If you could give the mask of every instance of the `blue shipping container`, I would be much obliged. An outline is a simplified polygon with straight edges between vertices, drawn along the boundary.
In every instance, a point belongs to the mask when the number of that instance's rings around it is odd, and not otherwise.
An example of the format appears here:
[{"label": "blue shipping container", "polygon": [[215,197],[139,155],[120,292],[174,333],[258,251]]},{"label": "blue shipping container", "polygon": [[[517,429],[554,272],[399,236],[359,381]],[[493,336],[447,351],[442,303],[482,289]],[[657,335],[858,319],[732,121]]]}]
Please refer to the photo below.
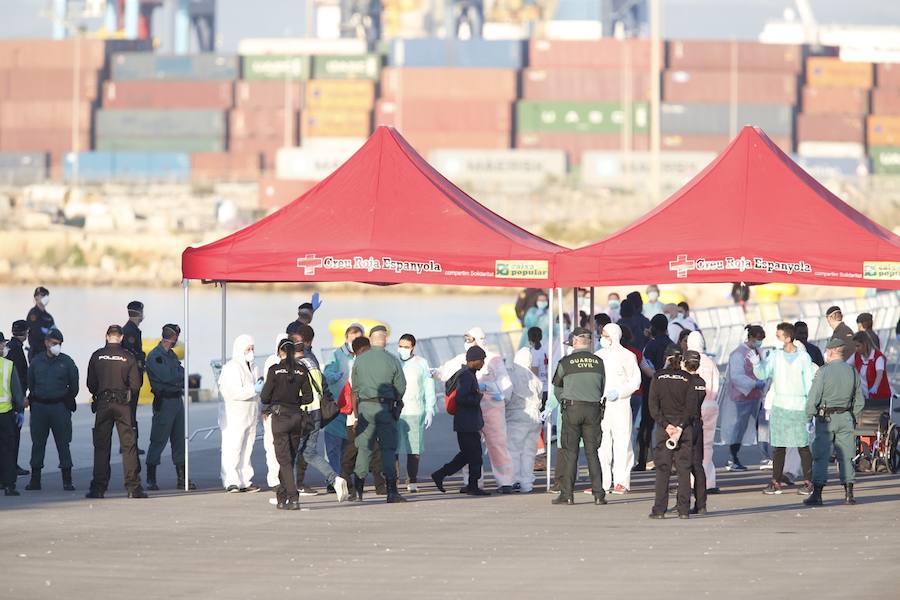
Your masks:
[{"label": "blue shipping container", "polygon": [[[190,154],[181,153],[98,152],[79,153],[79,177],[80,181],[101,183],[108,181],[148,181],[187,182],[191,179]],[[74,160],[71,154],[66,157],[64,165],[64,177],[71,180]]]},{"label": "blue shipping container", "polygon": [[392,45],[389,60],[391,67],[450,67],[520,69],[526,64],[526,55],[527,43],[520,40],[454,40],[424,38],[426,39],[395,40]]},{"label": "blue shipping container", "polygon": [[236,55],[204,54],[188,55],[161,55],[153,53],[120,53],[114,55],[111,61],[111,78],[118,81],[129,80],[152,80],[156,79],[169,80],[223,80],[228,81],[238,79],[239,69],[239,61]]}]

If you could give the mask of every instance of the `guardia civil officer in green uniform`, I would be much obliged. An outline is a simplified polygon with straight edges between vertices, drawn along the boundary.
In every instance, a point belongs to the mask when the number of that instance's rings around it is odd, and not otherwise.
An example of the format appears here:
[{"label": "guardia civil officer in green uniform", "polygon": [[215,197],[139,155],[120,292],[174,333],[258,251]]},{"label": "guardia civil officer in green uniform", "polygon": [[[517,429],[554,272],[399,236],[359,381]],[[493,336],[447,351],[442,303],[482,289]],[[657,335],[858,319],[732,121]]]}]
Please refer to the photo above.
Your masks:
[{"label": "guardia civil officer in green uniform", "polygon": [[[147,355],[146,365],[147,373],[153,395],[153,414],[149,448],[147,452],[147,489],[154,491],[159,489],[156,480],[157,468],[161,460],[161,455],[168,441],[171,446],[172,458],[176,471],[178,488],[183,490],[185,481],[185,459],[184,436],[185,420],[183,400],[184,394],[184,368],[173,350],[177,343],[181,328],[175,324],[166,324],[162,330],[161,342]],[[196,489],[195,484],[189,483],[190,489]]]},{"label": "guardia civil officer in green uniform", "polygon": [[573,330],[572,339],[573,353],[559,361],[552,382],[561,409],[562,425],[560,455],[558,464],[564,465],[563,472],[558,476],[560,483],[560,495],[553,500],[553,504],[574,504],[574,483],[577,470],[579,447],[582,439],[590,474],[595,505],[606,505],[598,454],[604,405],[605,371],[602,359],[592,353],[591,331],[578,327]]},{"label": "guardia civil officer in green uniform", "polygon": [[[143,350],[142,333],[139,327],[144,317],[144,305],[139,301],[132,301],[127,306],[128,320],[122,327],[124,336],[121,343],[122,348],[132,353],[136,360],[139,380],[138,392],[131,397],[129,404],[131,411],[136,445],[139,432],[137,417],[137,408],[145,370],[146,355]],[[138,454],[144,454],[143,450],[138,447]]]},{"label": "guardia civil officer in green uniform", "polygon": [[406,390],[406,382],[400,360],[383,348],[388,333],[384,326],[374,326],[370,333],[371,349],[357,357],[352,368],[351,377],[353,413],[357,419],[355,444],[358,449],[355,467],[354,484],[357,500],[362,501],[365,479],[369,469],[372,451],[376,440],[380,448],[387,491],[387,503],[407,501],[399,494],[397,487],[396,454],[398,439],[397,423],[402,407],[402,398]]},{"label": "guardia civil officer in green uniform", "polygon": [[855,424],[864,407],[865,401],[858,372],[850,365],[845,362],[844,352],[846,345],[843,339],[833,338],[827,343],[825,356],[826,364],[817,371],[810,388],[806,410],[808,417],[815,418],[815,436],[812,447],[813,461],[813,493],[803,503],[809,506],[822,505],[822,492],[827,482],[827,472],[833,443],[839,466],[840,478],[845,490],[845,504],[856,504],[853,491],[855,471],[852,461],[855,453]]},{"label": "guardia civil officer in green uniform", "polygon": [[64,489],[69,492],[75,490],[72,480],[72,459],[69,445],[72,439],[72,414],[76,408],[75,399],[79,391],[78,370],[72,359],[61,351],[64,336],[55,326],[48,331],[43,341],[44,351],[35,355],[29,366],[27,375],[31,415],[30,422],[32,442],[31,465],[31,479],[25,490],[41,490],[41,472],[43,468],[47,440],[51,431],[57,448]]}]

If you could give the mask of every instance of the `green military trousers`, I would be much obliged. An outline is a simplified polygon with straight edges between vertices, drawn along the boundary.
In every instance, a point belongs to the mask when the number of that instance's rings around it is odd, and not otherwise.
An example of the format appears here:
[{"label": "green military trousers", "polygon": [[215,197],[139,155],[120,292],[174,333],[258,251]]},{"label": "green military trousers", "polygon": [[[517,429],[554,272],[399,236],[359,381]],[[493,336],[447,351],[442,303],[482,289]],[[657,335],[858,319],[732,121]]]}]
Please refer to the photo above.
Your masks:
[{"label": "green military trousers", "polygon": [[813,462],[813,484],[823,486],[827,483],[828,475],[828,465],[830,460],[832,444],[834,446],[840,473],[840,479],[842,483],[853,483],[855,479],[855,471],[852,461],[856,450],[854,421],[851,412],[832,414],[827,419],[816,417],[815,425],[816,429],[815,436],[812,446]]},{"label": "green military trousers", "polygon": [[355,475],[363,480],[369,471],[371,457],[376,441],[380,448],[385,479],[390,480],[396,479],[396,452],[398,440],[397,422],[390,411],[390,405],[372,401],[360,401],[358,405],[358,422],[356,426],[356,435],[355,444],[358,450],[355,467]]},{"label": "green military trousers", "polygon": [[161,456],[167,442],[171,444],[172,459],[174,466],[183,466],[185,462],[185,426],[183,397],[161,399],[155,402],[160,408],[153,413],[149,447],[147,452],[146,465],[160,465]]}]

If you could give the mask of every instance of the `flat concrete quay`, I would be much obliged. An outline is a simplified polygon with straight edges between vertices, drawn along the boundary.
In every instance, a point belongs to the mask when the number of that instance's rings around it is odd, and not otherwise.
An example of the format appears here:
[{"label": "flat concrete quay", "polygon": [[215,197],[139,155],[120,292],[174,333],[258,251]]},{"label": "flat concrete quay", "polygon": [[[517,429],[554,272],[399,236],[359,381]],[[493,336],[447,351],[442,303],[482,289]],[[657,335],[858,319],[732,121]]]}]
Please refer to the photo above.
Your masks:
[{"label": "flat concrete quay", "polygon": [[[459,495],[460,479],[449,482],[446,495],[438,493],[427,475],[456,450],[449,417],[440,414],[428,432],[420,479],[429,482],[405,504],[388,505],[370,487],[364,505],[340,505],[325,492],[319,473],[311,473],[307,480],[321,491],[319,496],[300,499],[305,511],[283,512],[268,504],[273,493],[224,494],[218,482],[218,435],[191,447],[192,477],[202,489],[191,494],[174,490],[174,472],[166,455],[160,468],[160,490],[146,500],[125,499],[120,463],[113,464],[110,491],[103,501],[84,499],[90,477],[90,412],[81,406],[75,417],[76,492],[63,492],[58,473],[45,471],[43,492],[24,492],[25,478],[19,479],[20,498],[0,498],[2,572],[0,598],[200,598],[245,599],[281,597],[422,598],[662,598],[675,594],[701,598],[898,598],[900,586],[900,478],[883,473],[857,477],[857,507],[843,506],[841,486],[835,481],[826,490],[824,508],[804,508],[793,489],[778,497],[761,494],[768,473],[752,466],[747,473],[719,473],[722,494],[709,497],[710,514],[685,520],[649,521],[653,473],[636,474],[630,495],[609,497],[609,506],[594,506],[589,495],[577,493],[575,506],[552,507],[542,485],[534,494],[472,498]],[[214,423],[215,406],[194,406],[191,415],[194,429]],[[254,452],[255,481],[264,484],[263,451],[259,441]],[[24,434],[20,462],[25,467],[31,440]],[[55,449],[49,443],[47,465],[56,464]],[[141,407],[141,423],[149,423],[149,412]],[[150,430],[142,429],[142,447]]]}]

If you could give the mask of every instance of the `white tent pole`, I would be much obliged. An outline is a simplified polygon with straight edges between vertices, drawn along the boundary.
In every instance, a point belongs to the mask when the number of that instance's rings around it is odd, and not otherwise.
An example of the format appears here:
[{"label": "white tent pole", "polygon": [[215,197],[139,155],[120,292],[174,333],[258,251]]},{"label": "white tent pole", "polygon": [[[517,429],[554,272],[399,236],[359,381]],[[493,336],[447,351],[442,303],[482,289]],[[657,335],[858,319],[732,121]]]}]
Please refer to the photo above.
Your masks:
[{"label": "white tent pole", "polygon": [[[553,356],[554,334],[553,322],[554,308],[554,298],[553,289],[551,288],[549,296],[549,320],[547,348],[548,374],[547,392],[548,396],[548,403],[551,391],[554,368]],[[545,441],[546,477],[546,482],[547,492],[550,493],[551,483],[552,449],[552,422],[549,416],[545,423]]]},{"label": "white tent pole", "polygon": [[558,331],[560,354],[560,360],[564,357],[565,353],[565,346],[564,348],[565,340],[564,329],[563,292],[562,288],[557,288],[558,310],[558,325],[559,329]]},{"label": "white tent pole", "polygon": [[222,318],[221,327],[221,360],[223,365],[225,364],[227,356],[226,351],[226,328],[227,324],[226,315],[226,295],[227,297],[226,281],[221,281],[221,320]]},{"label": "white tent pole", "polygon": [[183,400],[184,404],[184,433],[185,455],[185,472],[184,491],[189,491],[189,457],[190,429],[189,408],[190,404],[189,387],[189,337],[190,333],[189,324],[189,279],[183,279],[184,299],[184,392]]}]

